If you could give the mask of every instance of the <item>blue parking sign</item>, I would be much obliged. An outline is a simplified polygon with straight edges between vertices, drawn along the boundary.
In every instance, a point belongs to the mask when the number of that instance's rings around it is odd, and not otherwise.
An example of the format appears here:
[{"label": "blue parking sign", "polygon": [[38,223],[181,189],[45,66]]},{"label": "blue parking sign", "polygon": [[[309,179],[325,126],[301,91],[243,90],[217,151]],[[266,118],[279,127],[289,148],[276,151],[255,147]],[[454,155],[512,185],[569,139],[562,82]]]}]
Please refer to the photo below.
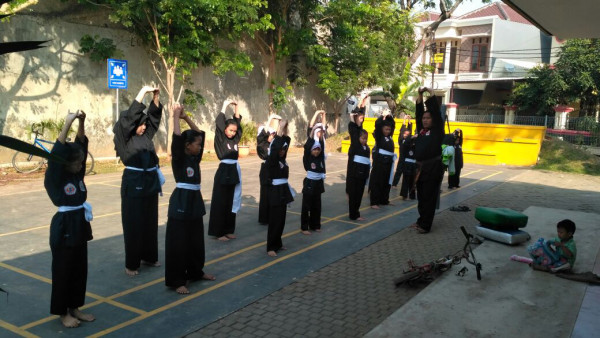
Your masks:
[{"label": "blue parking sign", "polygon": [[127,60],[107,59],[108,73],[108,88],[117,89],[127,89],[128,85],[128,71]]}]

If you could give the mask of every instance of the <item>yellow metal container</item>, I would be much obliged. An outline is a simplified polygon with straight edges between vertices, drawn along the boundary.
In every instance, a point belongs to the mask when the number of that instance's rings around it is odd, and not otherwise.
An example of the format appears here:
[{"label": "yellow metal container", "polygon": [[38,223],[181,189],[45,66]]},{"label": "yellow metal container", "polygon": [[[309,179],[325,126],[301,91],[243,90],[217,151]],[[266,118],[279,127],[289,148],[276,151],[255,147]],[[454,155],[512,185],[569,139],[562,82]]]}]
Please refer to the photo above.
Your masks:
[{"label": "yellow metal container", "polygon": [[[463,144],[463,154],[465,163],[492,165],[503,165],[530,166],[536,164],[546,129],[545,127],[533,126],[475,123],[461,122],[450,122],[450,129],[453,131],[459,127],[463,132],[464,137]],[[363,126],[369,133],[368,145],[372,148],[374,144],[372,133],[374,129],[375,118],[365,118]],[[396,119],[396,129],[393,137],[397,142],[402,120]],[[350,145],[350,140],[343,140],[342,145],[342,152],[347,153]],[[397,143],[395,152],[398,153]],[[413,119],[413,126],[416,126]]]}]

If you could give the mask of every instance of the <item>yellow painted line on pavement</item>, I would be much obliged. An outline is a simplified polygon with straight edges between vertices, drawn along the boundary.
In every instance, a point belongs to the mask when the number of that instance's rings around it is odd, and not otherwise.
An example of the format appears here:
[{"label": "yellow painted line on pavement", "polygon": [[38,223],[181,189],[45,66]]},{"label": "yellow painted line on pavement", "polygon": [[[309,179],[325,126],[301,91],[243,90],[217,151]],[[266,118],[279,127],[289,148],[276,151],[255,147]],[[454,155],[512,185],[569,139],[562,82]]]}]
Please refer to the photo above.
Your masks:
[{"label": "yellow painted line on pavement", "polygon": [[24,330],[14,325],[4,321],[0,319],[0,327],[12,332],[23,337],[40,337]]}]

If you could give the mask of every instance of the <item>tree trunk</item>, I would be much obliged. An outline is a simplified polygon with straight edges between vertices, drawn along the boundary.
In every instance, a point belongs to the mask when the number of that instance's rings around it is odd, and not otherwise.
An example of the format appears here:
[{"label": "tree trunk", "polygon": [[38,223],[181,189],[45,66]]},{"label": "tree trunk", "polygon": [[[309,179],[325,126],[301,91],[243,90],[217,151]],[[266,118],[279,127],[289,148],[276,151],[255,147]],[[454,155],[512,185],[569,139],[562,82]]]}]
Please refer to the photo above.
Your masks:
[{"label": "tree trunk", "polygon": [[166,90],[168,99],[167,104],[167,137],[167,153],[170,160],[171,154],[172,133],[174,126],[172,119],[170,118],[176,99],[174,95],[175,79],[175,74],[176,70],[175,67],[170,67],[172,68],[167,69]]},{"label": "tree trunk", "polygon": [[268,89],[268,106],[269,116],[274,113],[274,106],[273,101],[274,95],[274,91],[276,87],[274,83],[275,79],[276,57],[274,49],[272,45],[271,51],[268,68],[268,73],[267,78],[269,91]]}]

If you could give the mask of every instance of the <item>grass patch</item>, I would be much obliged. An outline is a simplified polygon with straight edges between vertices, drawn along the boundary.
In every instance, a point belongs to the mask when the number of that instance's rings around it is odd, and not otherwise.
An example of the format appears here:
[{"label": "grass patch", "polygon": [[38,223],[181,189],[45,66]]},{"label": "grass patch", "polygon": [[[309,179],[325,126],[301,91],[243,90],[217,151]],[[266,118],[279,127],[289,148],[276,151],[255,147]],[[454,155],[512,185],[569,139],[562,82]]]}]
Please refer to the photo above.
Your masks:
[{"label": "grass patch", "polygon": [[554,171],[577,173],[598,176],[600,176],[600,157],[594,155],[581,148],[570,143],[555,139],[544,140],[540,151],[538,164],[533,168]]}]

